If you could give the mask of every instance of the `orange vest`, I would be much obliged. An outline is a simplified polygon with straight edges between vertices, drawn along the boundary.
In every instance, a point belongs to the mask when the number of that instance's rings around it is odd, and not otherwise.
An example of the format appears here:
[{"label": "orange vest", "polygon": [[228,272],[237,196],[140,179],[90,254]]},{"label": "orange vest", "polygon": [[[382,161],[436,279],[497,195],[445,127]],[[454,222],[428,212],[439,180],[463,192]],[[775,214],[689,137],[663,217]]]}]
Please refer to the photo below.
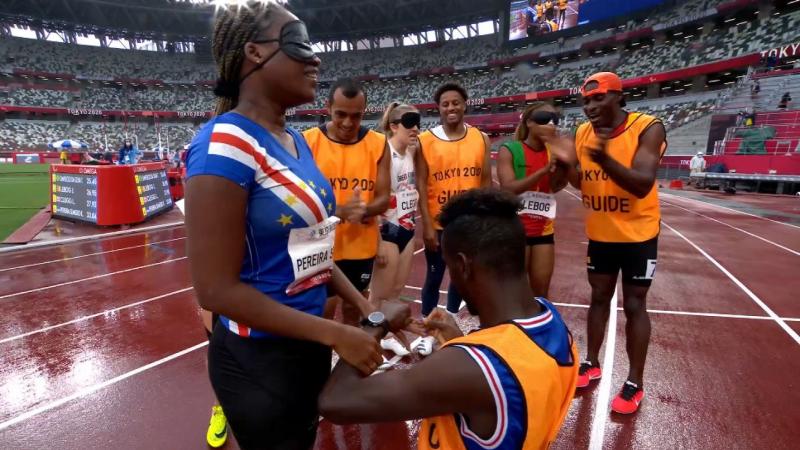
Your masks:
[{"label": "orange vest", "polygon": [[[497,422],[513,422],[524,427],[524,439],[520,448],[524,450],[545,449],[555,440],[566,416],[575,393],[578,370],[577,349],[570,335],[571,365],[561,365],[526,335],[517,324],[502,324],[497,326],[477,331],[466,336],[449,341],[446,345],[464,345],[488,348],[508,366],[519,384],[524,395],[525,412],[517,417],[504,417]],[[452,414],[422,420],[418,442],[418,450],[466,450],[459,425]]]},{"label": "orange vest", "polygon": [[[582,199],[583,205],[588,211],[586,218],[586,234],[593,241],[617,243],[622,242],[632,243],[648,241],[658,235],[660,230],[660,213],[657,189],[655,184],[645,198],[640,199],[614,183],[598,164],[591,160],[588,150],[596,138],[593,127],[588,122],[581,125],[577,130],[575,142],[580,168]],[[609,155],[625,167],[630,168],[635,154],[638,149],[640,136],[652,125],[661,121],[657,118],[639,113],[629,113],[623,132],[608,140],[607,151]],[[665,142],[661,150],[662,156],[666,148]]]},{"label": "orange vest", "polygon": [[430,215],[434,220],[434,227],[438,230],[442,229],[438,222],[438,216],[442,207],[451,197],[471,189],[480,187],[486,148],[482,133],[476,128],[467,125],[467,133],[461,140],[449,141],[439,138],[430,130],[420,134],[419,139],[423,156],[428,166],[427,189],[427,204]]},{"label": "orange vest", "polygon": [[[379,162],[384,153],[387,138],[382,134],[370,130],[362,129],[359,141],[352,144],[344,144],[333,141],[318,126],[307,130],[303,133],[318,167],[329,180],[333,188],[337,204],[342,205],[349,201],[356,186],[362,189],[361,199],[368,204],[374,199]],[[334,260],[353,260],[374,258],[377,252],[379,236],[378,222],[375,217],[370,217],[366,223],[354,224],[343,221],[337,226],[334,248]]]}]

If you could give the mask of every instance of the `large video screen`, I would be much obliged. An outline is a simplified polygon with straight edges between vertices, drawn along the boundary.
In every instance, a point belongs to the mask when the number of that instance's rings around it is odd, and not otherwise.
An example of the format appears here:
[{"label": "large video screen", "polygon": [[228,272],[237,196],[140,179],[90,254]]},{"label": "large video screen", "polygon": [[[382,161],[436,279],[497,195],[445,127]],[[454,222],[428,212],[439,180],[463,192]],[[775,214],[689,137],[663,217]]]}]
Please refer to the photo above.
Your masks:
[{"label": "large video screen", "polygon": [[561,31],[575,27],[601,21],[658,5],[666,0],[518,0],[509,2],[509,32],[508,39],[512,41]]},{"label": "large video screen", "polygon": [[582,0],[580,8],[579,25],[583,25],[593,22],[599,22],[617,16],[628,14],[637,11],[650,8],[665,2],[665,0],[638,0],[634,1],[628,0]]}]

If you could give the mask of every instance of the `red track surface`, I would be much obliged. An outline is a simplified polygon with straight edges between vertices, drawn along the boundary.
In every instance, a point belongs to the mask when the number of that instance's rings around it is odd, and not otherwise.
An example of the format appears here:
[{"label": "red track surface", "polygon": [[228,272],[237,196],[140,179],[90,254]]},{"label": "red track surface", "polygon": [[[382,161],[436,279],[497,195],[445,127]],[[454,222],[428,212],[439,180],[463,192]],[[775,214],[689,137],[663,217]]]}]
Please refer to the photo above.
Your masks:
[{"label": "red track surface", "polygon": [[[90,448],[202,448],[213,395],[205,372],[205,338],[190,285],[182,228],[176,228],[0,254],[0,303],[6,312],[0,318],[0,446],[13,449]],[[577,395],[555,448],[634,448],[795,448],[800,407],[797,379],[800,369],[800,343],[779,322],[800,333],[797,270],[800,259],[800,228],[749,216],[673,196],[664,196],[659,268],[649,299],[653,332],[646,374],[646,398],[637,416],[623,417],[608,414],[608,401],[598,404],[598,397],[615,394],[628,370],[624,347],[624,313],[617,312],[616,341],[608,390],[598,385]],[[560,193],[556,269],[551,292],[582,348],[585,344],[584,320],[589,291],[584,265],[586,248],[580,203],[569,193]],[[416,423],[339,427],[322,422],[317,445],[318,449],[415,449]],[[418,254],[405,294],[418,300],[424,276],[424,257]],[[758,199],[758,208],[787,211],[785,196]],[[729,272],[729,276],[710,261],[709,256]]]}]

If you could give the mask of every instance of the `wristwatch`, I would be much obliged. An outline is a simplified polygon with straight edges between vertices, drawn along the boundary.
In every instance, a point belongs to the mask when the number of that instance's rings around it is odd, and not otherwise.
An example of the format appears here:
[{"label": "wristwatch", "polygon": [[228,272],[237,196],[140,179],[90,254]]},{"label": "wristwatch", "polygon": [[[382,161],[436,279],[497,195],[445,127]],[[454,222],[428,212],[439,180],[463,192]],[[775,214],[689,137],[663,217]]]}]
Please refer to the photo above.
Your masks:
[{"label": "wristwatch", "polygon": [[379,328],[383,328],[387,334],[390,332],[388,323],[383,313],[379,311],[376,311],[369,314],[366,318],[361,321],[361,325],[367,327]]}]

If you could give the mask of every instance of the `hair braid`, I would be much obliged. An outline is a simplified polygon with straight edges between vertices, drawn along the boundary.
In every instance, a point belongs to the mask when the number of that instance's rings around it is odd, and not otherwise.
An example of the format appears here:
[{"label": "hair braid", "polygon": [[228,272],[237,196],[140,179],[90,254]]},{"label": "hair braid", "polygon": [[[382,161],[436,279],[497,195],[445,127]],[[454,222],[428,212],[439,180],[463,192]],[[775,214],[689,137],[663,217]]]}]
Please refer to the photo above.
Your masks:
[{"label": "hair braid", "polygon": [[239,78],[244,59],[244,46],[264,27],[263,22],[268,21],[273,12],[281,7],[275,2],[260,2],[254,1],[242,6],[232,6],[225,8],[217,18],[214,26],[212,42],[212,52],[218,71],[218,87],[223,87],[218,95],[215,111],[216,115],[224,114],[237,106],[239,95]]}]

